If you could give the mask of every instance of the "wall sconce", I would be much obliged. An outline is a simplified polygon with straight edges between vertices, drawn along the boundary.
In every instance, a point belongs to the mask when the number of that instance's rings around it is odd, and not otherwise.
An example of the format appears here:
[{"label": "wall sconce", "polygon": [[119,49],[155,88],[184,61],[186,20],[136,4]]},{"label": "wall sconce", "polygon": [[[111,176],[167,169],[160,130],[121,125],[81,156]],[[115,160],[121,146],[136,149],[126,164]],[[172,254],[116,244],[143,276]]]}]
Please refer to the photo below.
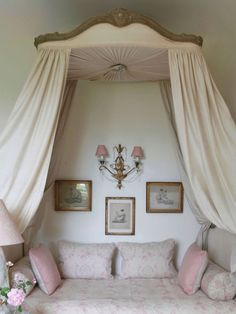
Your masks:
[{"label": "wall sconce", "polygon": [[109,155],[105,145],[98,145],[96,152],[96,155],[98,159],[100,165],[99,168],[100,171],[104,170],[108,171],[113,178],[118,181],[117,186],[120,190],[122,186],[122,181],[129,175],[135,171],[140,172],[141,159],[144,158],[143,149],[139,146],[134,146],[131,156],[133,157],[134,164],[135,165],[131,167],[125,163],[124,155],[125,151],[127,151],[126,147],[119,144],[119,145],[114,147],[113,149],[115,156],[114,161],[112,164],[108,165],[106,159]]}]

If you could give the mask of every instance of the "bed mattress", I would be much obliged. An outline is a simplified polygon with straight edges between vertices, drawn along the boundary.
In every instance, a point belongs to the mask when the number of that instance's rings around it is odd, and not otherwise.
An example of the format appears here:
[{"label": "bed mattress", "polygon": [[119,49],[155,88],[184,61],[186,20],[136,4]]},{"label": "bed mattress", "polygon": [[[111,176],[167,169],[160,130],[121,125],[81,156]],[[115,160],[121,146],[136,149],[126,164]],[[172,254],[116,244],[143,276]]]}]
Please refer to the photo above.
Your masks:
[{"label": "bed mattress", "polygon": [[37,287],[26,300],[26,305],[30,313],[35,314],[86,314],[176,314],[219,314],[236,313],[236,303],[234,300],[225,302],[221,301],[214,301],[210,299],[200,290],[192,296],[187,296],[177,284],[176,278],[168,279],[120,279],[116,278],[107,280],[99,280],[67,279],[63,281],[61,286],[57,289],[53,295],[49,296],[45,294]]}]

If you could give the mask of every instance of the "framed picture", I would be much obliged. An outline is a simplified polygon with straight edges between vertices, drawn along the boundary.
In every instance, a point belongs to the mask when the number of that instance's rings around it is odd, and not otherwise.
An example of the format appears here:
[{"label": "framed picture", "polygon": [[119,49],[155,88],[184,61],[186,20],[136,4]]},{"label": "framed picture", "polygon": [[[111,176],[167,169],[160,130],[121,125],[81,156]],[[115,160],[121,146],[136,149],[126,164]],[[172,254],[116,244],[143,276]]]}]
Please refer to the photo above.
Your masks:
[{"label": "framed picture", "polygon": [[181,182],[146,182],[146,213],[183,213],[183,186]]},{"label": "framed picture", "polygon": [[56,180],[55,183],[55,210],[60,211],[92,211],[92,181],[76,180]]},{"label": "framed picture", "polygon": [[105,235],[135,235],[135,197],[106,197],[105,220]]}]

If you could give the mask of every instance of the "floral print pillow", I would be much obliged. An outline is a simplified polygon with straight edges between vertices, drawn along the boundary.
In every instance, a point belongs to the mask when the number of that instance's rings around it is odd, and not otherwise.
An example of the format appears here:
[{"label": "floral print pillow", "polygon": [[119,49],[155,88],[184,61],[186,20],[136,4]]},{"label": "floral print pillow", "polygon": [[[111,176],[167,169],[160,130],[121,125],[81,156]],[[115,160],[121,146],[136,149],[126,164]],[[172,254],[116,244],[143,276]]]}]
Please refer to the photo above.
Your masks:
[{"label": "floral print pillow", "polygon": [[107,279],[112,277],[111,272],[112,259],[115,247],[113,244],[90,244],[76,243],[64,241],[58,241],[58,249],[59,269],[63,278],[69,278],[73,279],[77,278],[86,279]]},{"label": "floral print pillow", "polygon": [[120,252],[122,258],[121,265],[121,278],[162,278],[166,277],[168,278],[176,276],[177,272],[173,264],[173,260],[175,249],[175,240],[169,239],[161,242],[139,243],[118,243],[117,245]]},{"label": "floral print pillow", "polygon": [[231,274],[212,262],[210,262],[203,276],[201,283],[201,289],[206,293],[208,297],[214,300],[220,300],[224,301],[233,299],[236,294],[236,288],[231,281]]},{"label": "floral print pillow", "polygon": [[27,281],[31,282],[31,285],[27,285],[25,288],[25,295],[29,295],[32,290],[33,290],[36,283],[36,280],[33,271],[31,267],[30,262],[28,257],[24,257],[18,261],[11,269],[10,267],[10,278],[11,288],[15,288],[23,282],[27,282]]}]

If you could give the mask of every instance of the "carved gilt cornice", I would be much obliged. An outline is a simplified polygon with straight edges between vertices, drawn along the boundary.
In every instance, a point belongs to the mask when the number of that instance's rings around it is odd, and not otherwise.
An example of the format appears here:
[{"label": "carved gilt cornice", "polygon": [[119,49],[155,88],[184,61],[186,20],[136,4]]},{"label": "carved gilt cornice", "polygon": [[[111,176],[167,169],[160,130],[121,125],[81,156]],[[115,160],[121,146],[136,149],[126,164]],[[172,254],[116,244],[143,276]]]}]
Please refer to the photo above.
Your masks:
[{"label": "carved gilt cornice", "polygon": [[70,39],[80,34],[91,27],[97,24],[106,23],[112,24],[117,27],[123,27],[129,25],[133,23],[138,23],[143,24],[148,26],[163,36],[169,39],[174,41],[185,42],[191,42],[200,46],[202,46],[203,41],[202,37],[190,34],[175,34],[169,31],[163,27],[153,19],[145,16],[138,13],[132,12],[126,9],[122,8],[117,8],[104,15],[90,18],[73,30],[67,33],[58,33],[58,32],[41,35],[35,38],[34,44],[37,48],[39,44],[51,41],[57,41]]}]

